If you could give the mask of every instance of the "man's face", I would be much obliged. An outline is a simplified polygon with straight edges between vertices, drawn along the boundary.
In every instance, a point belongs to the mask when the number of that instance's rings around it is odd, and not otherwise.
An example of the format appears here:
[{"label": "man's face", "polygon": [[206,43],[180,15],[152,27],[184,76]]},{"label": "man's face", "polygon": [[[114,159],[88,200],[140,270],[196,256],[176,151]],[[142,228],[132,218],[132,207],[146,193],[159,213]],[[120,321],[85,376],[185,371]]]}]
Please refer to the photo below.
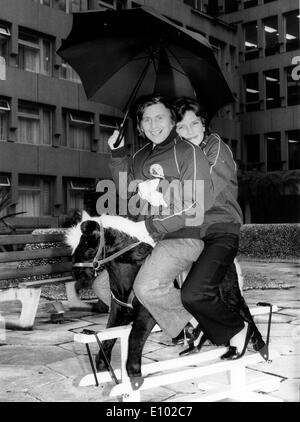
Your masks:
[{"label": "man's face", "polygon": [[144,133],[147,138],[155,144],[159,144],[165,140],[169,135],[174,125],[171,118],[171,113],[163,104],[159,103],[147,107],[144,111],[140,126]]}]

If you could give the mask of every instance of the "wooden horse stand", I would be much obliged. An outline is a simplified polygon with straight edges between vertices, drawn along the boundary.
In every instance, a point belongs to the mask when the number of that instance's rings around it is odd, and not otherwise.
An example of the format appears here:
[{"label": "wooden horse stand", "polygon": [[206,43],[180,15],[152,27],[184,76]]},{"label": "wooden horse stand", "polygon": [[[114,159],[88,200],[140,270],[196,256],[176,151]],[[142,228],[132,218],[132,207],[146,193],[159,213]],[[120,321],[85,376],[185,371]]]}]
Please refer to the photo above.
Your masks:
[{"label": "wooden horse stand", "polygon": [[[121,369],[112,370],[111,374],[105,371],[97,373],[92,363],[93,373],[82,378],[79,384],[81,386],[99,385],[113,380],[117,383],[110,392],[110,397],[122,396],[123,402],[136,402],[141,401],[141,391],[157,387],[199,378],[210,375],[225,372],[229,374],[229,385],[203,382],[198,384],[198,388],[206,391],[195,394],[189,394],[189,396],[180,397],[180,401],[190,401],[209,402],[222,400],[227,398],[239,401],[247,401],[256,402],[263,401],[267,402],[282,401],[269,395],[254,392],[258,391],[267,393],[279,389],[280,381],[279,377],[265,375],[258,377],[251,381],[246,381],[246,367],[260,362],[264,360],[258,352],[246,354],[240,359],[232,361],[223,361],[218,358],[228,349],[222,346],[207,352],[201,352],[182,357],[142,365],[142,374],[145,380],[138,390],[133,390],[125,367],[127,358],[128,346],[128,339],[131,329],[130,325],[106,329],[94,335],[80,333],[74,335],[74,341],[86,344],[90,359],[91,360],[88,344],[96,342],[101,346],[101,341],[120,337],[121,347]],[[251,309],[252,316],[269,313],[265,306],[258,306]],[[268,360],[272,360],[279,355],[275,352],[271,352]],[[278,310],[276,306],[272,306],[269,312]],[[160,331],[160,328],[156,325],[152,331]]]}]

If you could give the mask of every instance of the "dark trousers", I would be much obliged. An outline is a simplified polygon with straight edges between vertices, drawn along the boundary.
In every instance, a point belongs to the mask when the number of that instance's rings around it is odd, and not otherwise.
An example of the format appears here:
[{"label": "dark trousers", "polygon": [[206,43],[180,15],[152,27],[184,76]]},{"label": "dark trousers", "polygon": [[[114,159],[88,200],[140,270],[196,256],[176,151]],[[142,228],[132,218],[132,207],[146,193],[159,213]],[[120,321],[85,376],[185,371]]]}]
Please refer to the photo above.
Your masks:
[{"label": "dark trousers", "polygon": [[221,299],[219,291],[219,286],[229,267],[233,262],[238,250],[239,239],[237,235],[228,233],[213,233],[206,236],[203,240],[205,246],[199,258],[193,265],[185,281],[181,290],[181,294],[183,306],[192,314],[199,323],[203,331],[214,344],[219,345],[227,344],[228,340],[240,331],[244,327],[244,323],[241,317],[233,311],[228,308]]}]

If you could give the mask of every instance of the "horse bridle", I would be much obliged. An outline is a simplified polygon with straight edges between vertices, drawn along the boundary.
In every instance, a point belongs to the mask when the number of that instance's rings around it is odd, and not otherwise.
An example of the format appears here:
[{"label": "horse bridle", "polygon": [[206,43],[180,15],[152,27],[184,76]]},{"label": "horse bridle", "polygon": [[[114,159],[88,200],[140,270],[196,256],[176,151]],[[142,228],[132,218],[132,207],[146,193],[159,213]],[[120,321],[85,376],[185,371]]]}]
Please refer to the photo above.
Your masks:
[{"label": "horse bridle", "polygon": [[[113,260],[139,245],[142,241],[138,241],[131,244],[117,252],[116,252],[108,257],[106,257],[105,244],[104,227],[100,220],[98,223],[100,227],[100,240],[97,252],[92,262],[83,262],[73,263],[73,267],[89,268],[93,268],[95,277],[99,274],[98,273],[105,264]],[[132,308],[132,304],[123,302],[116,298],[111,290],[111,295],[115,302],[122,306],[126,306],[127,307]],[[130,294],[130,298],[132,298],[132,294]]]}]

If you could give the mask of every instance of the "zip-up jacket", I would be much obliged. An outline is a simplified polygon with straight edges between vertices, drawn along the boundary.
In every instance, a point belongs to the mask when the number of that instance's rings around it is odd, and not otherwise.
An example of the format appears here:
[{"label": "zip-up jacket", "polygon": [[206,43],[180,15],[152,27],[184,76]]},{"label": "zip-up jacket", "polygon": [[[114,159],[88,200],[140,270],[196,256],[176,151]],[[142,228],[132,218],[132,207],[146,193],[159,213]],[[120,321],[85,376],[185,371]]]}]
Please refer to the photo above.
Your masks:
[{"label": "zip-up jacket", "polygon": [[206,156],[210,166],[210,171],[213,187],[214,204],[205,214],[203,223],[200,230],[200,237],[202,238],[207,234],[214,232],[223,232],[239,234],[243,219],[242,212],[237,201],[238,192],[237,173],[237,167],[230,149],[227,144],[223,142],[218,134],[213,133],[201,142],[200,147]]},{"label": "zip-up jacket", "polygon": [[[145,207],[149,208],[149,204],[144,202],[144,206],[138,208],[141,210],[139,219],[144,218],[146,227],[150,235],[156,238],[182,237],[199,238],[199,229],[204,220],[204,214],[212,205],[213,200],[211,179],[209,166],[204,153],[200,148],[187,141],[180,140],[173,128],[167,139],[161,143],[154,146],[152,142],[148,143],[135,153],[132,159],[126,155],[126,146],[112,151],[110,166],[113,179],[118,189],[120,172],[126,172],[127,178],[127,185],[135,179],[140,182],[157,178],[163,180],[160,184],[164,199],[168,206],[167,208],[155,207],[157,212],[153,213],[153,206],[149,214],[145,212]],[[119,188],[119,195],[124,199],[128,198],[127,186],[125,184],[123,190]]]}]

